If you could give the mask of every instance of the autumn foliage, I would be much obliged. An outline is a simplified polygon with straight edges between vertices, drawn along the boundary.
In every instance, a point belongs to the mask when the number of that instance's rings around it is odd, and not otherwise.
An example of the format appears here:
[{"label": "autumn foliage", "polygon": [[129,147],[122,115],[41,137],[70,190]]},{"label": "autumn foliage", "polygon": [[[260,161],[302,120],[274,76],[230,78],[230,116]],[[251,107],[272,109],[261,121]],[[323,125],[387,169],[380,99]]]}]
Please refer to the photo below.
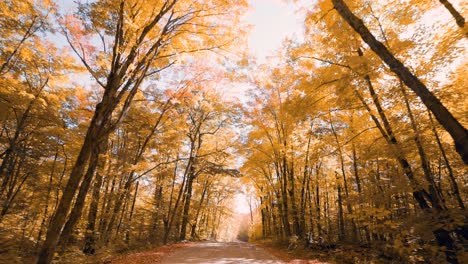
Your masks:
[{"label": "autumn foliage", "polygon": [[[322,0],[311,3],[294,0],[304,18],[304,38],[286,40],[273,59],[258,64],[245,50],[248,27],[242,20],[249,4],[245,0],[81,1],[71,4],[66,1],[0,0],[0,260],[9,263],[48,263],[70,259],[98,261],[126,251],[187,240],[237,238],[233,201],[243,189],[249,199],[250,214],[241,229],[243,239],[271,240],[286,243],[293,237],[307,250],[329,251],[338,248],[365,249],[379,254],[374,258],[405,263],[462,263],[467,257],[468,225],[466,209],[468,172],[468,143],[466,29],[462,1],[354,1]],[[244,94],[231,87],[251,87]]]}]

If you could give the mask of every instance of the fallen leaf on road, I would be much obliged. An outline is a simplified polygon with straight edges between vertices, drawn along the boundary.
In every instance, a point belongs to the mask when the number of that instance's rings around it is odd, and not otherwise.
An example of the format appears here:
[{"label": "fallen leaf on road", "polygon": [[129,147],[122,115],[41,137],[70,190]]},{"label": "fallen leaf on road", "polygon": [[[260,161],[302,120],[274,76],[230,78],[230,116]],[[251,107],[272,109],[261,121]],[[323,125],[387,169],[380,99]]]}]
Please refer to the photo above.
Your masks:
[{"label": "fallen leaf on road", "polygon": [[111,259],[109,263],[114,264],[151,264],[158,263],[162,257],[168,254],[177,249],[192,246],[192,243],[179,243],[181,244],[176,244],[164,246],[157,248],[141,252],[128,254],[128,255],[121,256]]}]

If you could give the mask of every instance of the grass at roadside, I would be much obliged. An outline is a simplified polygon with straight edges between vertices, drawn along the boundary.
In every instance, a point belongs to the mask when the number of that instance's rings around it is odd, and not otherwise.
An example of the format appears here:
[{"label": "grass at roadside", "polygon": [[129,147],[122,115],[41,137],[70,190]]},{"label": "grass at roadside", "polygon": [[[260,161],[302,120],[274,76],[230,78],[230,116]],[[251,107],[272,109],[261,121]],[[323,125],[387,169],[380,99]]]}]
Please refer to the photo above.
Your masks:
[{"label": "grass at roadside", "polygon": [[295,249],[291,250],[287,250],[288,244],[286,243],[282,243],[277,241],[266,240],[254,242],[256,245],[266,250],[271,254],[283,261],[287,263],[302,264],[325,264],[327,263],[334,264],[335,262],[330,261],[330,257],[329,259],[324,252],[315,252],[299,247]]},{"label": "grass at roadside", "polygon": [[362,264],[367,263],[377,264],[398,263],[378,258],[377,254],[368,249],[350,245],[343,245],[339,246],[334,249],[327,249],[323,250],[319,249],[310,249],[300,245],[294,249],[288,251],[288,243],[268,240],[254,242],[256,245],[263,248],[278,258],[290,264],[343,264],[351,264],[358,263]]}]

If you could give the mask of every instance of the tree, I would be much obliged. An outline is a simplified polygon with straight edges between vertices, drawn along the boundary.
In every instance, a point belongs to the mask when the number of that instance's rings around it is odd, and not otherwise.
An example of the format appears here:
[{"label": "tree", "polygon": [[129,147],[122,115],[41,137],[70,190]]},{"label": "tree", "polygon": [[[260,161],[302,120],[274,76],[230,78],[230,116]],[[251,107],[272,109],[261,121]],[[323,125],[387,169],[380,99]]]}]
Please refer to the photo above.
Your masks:
[{"label": "tree", "polygon": [[[38,263],[50,263],[63,226],[65,224],[71,203],[81,181],[87,162],[96,162],[90,159],[92,153],[98,153],[97,149],[120,122],[128,110],[138,90],[146,78],[153,76],[174,63],[172,59],[178,54],[202,50],[209,50],[226,44],[214,41],[216,33],[221,29],[217,27],[209,27],[213,32],[204,32],[205,38],[198,38],[200,28],[204,28],[207,23],[216,22],[218,15],[231,6],[225,2],[212,3],[212,8],[199,4],[191,6],[188,1],[168,0],[163,2],[146,3],[122,1],[117,2],[107,1],[79,5],[79,10],[76,17],[69,17],[65,19],[67,26],[63,28],[64,34],[73,50],[91,75],[103,90],[102,98],[97,105],[79,154],[72,169],[63,195],[51,221],[44,244],[39,255]],[[93,44],[87,41],[94,37],[102,39],[102,50],[97,52]],[[119,111],[113,118],[115,110]]]},{"label": "tree", "polygon": [[61,104],[67,93],[59,85],[67,79],[63,76],[73,68],[70,57],[65,55],[59,59],[57,54],[60,50],[48,41],[42,41],[40,34],[51,29],[47,16],[55,9],[51,3],[38,4],[27,1],[19,1],[12,4],[11,8],[2,9],[4,17],[1,22],[0,53],[1,66],[0,73],[0,84],[1,118],[2,126],[0,140],[1,157],[0,170],[0,201],[2,208],[0,214],[0,222],[15,203],[15,199],[20,196],[23,190],[31,180],[41,181],[44,166],[34,167],[39,165],[37,161],[43,158],[51,157],[64,138],[64,125],[62,121]]},{"label": "tree", "polygon": [[[447,220],[458,212],[458,198],[444,192],[452,190],[453,182],[447,174],[438,174],[437,163],[442,164],[436,146],[427,139],[432,137],[424,107],[417,98],[408,100],[391,71],[382,67],[378,57],[365,47],[350,28],[335,16],[323,15],[327,11],[326,4],[322,2],[323,13],[311,14],[306,21],[309,34],[303,42],[287,42],[288,51],[281,66],[265,66],[256,83],[257,87],[252,93],[257,97],[247,109],[252,127],[247,148],[248,159],[242,170],[256,187],[262,205],[258,210],[261,215],[262,235],[281,240],[285,239],[281,224],[275,223],[275,218],[280,219],[285,214],[280,202],[288,196],[288,205],[298,202],[304,228],[308,238],[314,238],[313,246],[327,247],[332,243],[365,243],[377,248],[383,242],[395,251],[379,249],[389,256],[407,258],[412,244],[405,242],[410,236],[418,237],[424,246],[418,254],[420,258],[431,259],[429,251],[434,253],[433,258],[442,261],[444,252],[451,261],[455,257],[448,248],[462,255],[457,243],[462,241],[463,216]],[[365,11],[371,11],[368,18],[376,21],[375,28],[380,31],[380,36],[399,56],[411,58],[411,65],[417,65],[429,75],[441,65],[434,64],[436,56],[445,56],[436,61],[450,66],[452,50],[437,44],[430,47],[437,50],[428,62],[420,62],[418,54],[422,51],[408,38],[400,39],[398,34],[405,29],[401,24],[382,24],[376,11],[385,13],[387,5],[380,6],[376,9],[365,7]],[[273,128],[277,120],[269,117],[268,113],[287,116],[286,121],[293,151],[291,165],[297,189],[295,198],[290,194],[283,195],[281,177],[275,176],[275,155],[278,150],[269,143],[277,134]],[[449,107],[454,106],[449,95],[458,96],[462,94],[458,85],[445,93],[439,93]],[[430,242],[435,236],[440,247],[431,249]],[[276,86],[278,96],[269,96],[268,90]],[[447,221],[460,221],[457,228],[446,225]],[[418,232],[405,232],[409,226],[416,228]],[[292,210],[289,206],[286,212],[292,221]],[[433,229],[426,227],[437,222],[438,228]],[[455,241],[447,235],[458,233]],[[300,186],[306,186],[303,194]]]},{"label": "tree", "polygon": [[340,0],[332,0],[334,7],[343,18],[362,38],[379,57],[389,66],[390,70],[396,74],[404,83],[418,95],[426,106],[434,115],[441,125],[447,130],[454,140],[456,149],[466,164],[468,164],[468,130],[462,126],[445,107],[414,74],[412,74],[408,68],[389,51],[387,47],[377,40],[360,19],[354,15],[344,1]]}]

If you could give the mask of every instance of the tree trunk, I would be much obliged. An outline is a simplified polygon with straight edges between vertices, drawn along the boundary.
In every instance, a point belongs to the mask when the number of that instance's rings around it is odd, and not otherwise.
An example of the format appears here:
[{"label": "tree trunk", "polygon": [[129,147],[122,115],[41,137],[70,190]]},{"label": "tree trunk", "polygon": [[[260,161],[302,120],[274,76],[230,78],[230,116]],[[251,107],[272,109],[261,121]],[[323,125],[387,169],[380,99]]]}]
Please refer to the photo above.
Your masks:
[{"label": "tree trunk", "polygon": [[288,192],[287,194],[288,186],[288,181],[287,177],[284,173],[284,169],[282,170],[278,169],[277,167],[276,172],[278,177],[281,181],[281,204],[281,211],[280,209],[282,224],[283,222],[283,228],[285,236],[287,237],[291,236],[291,230],[289,222],[289,215]]},{"label": "tree trunk", "polygon": [[130,242],[130,232],[132,219],[133,217],[136,200],[137,195],[139,186],[139,181],[137,181],[133,198],[132,203],[129,214],[128,220],[126,224],[126,228],[125,241],[128,245]]},{"label": "tree trunk", "polygon": [[318,179],[319,175],[319,171],[321,166],[321,162],[320,164],[316,165],[316,178],[315,183],[316,187],[315,194],[316,214],[317,221],[317,228],[318,236],[321,237],[323,232],[322,233],[321,216],[321,212],[320,193],[320,188]]},{"label": "tree trunk", "polygon": [[[127,211],[129,202],[129,197],[130,193],[128,191],[124,197],[122,209],[120,211],[118,215],[117,222],[115,229],[111,229],[108,233],[108,238],[106,242],[109,243],[111,239],[117,239],[120,233],[121,227],[124,221],[124,217]],[[116,230],[115,231],[115,232],[112,231]]]},{"label": "tree trunk", "polygon": [[51,262],[63,227],[66,221],[70,206],[83,176],[84,171],[92,151],[99,143],[101,139],[99,137],[103,128],[108,123],[112,113],[113,107],[110,96],[106,91],[102,100],[97,106],[92,120],[89,127],[82,146],[72,170],[64,191],[56,210],[50,222],[45,241],[39,253],[37,263],[40,264],[47,264]]},{"label": "tree trunk", "polygon": [[337,185],[338,205],[338,231],[339,229],[338,235],[338,239],[341,240],[345,239],[345,231],[344,216],[342,203],[342,199],[341,186],[338,182],[338,175],[336,174]]},{"label": "tree trunk", "polygon": [[308,141],[305,155],[304,164],[304,169],[303,176],[301,184],[300,207],[300,227],[302,231],[306,230],[306,220],[305,218],[307,206],[307,195],[310,195],[309,183],[310,181],[309,157],[310,146],[311,140],[311,133],[308,138]]},{"label": "tree trunk", "polygon": [[343,0],[332,0],[335,8],[343,19],[353,28],[379,57],[389,66],[390,70],[396,74],[405,84],[418,95],[426,106],[434,115],[439,122],[447,131],[451,135],[454,140],[456,149],[462,158],[465,164],[468,164],[468,132],[453,116],[445,107],[428,89],[416,76],[412,74],[408,68],[401,62],[380,42],[376,39],[364,24],[362,20],[355,16]]},{"label": "tree trunk", "polygon": [[[313,201],[312,192],[310,186],[310,184],[308,184],[306,194],[309,206],[308,205],[309,213],[309,221],[308,221],[310,226],[308,230],[308,232],[311,238],[315,238],[315,228],[314,226],[316,221],[314,221],[314,210],[313,206],[314,202]],[[318,222],[318,219],[317,220]]]},{"label": "tree trunk", "polygon": [[128,193],[133,182],[132,180],[133,178],[134,171],[131,171],[123,187],[119,192],[118,196],[116,198],[115,204],[111,214],[110,219],[104,231],[103,236],[104,243],[108,243],[112,235],[112,231],[114,230],[116,222],[117,220],[117,226],[120,227],[119,217],[119,213],[121,216],[122,210],[121,212],[122,206],[122,205],[126,205]]},{"label": "tree trunk", "polygon": [[[108,219],[111,212],[112,204],[115,199],[115,195],[114,190],[115,188],[117,175],[112,175],[112,182],[110,179],[111,175],[107,173],[106,181],[106,185],[102,204],[101,208],[101,212],[99,220],[99,228],[98,228],[100,235],[100,239],[103,240],[103,235],[105,232],[109,219]],[[110,173],[110,169],[109,167],[109,171]]]},{"label": "tree trunk", "polygon": [[[194,223],[191,228],[191,239],[194,239],[196,234],[196,229],[198,222],[199,217],[207,191],[208,187],[209,189],[210,183],[207,181],[205,181],[205,185],[203,189],[203,190],[197,210],[194,221]],[[209,201],[209,197],[207,200]]]},{"label": "tree trunk", "polygon": [[[338,136],[334,127],[332,117],[329,110],[329,116],[331,129],[335,139],[338,151],[341,171],[345,193],[346,203],[348,214],[352,214],[353,212],[351,204],[349,201],[349,194],[346,174],[345,172],[345,168],[343,154],[342,148],[338,138]],[[357,234],[357,230],[356,225],[353,218],[352,220],[351,218],[352,232],[352,240],[355,241]],[[343,233],[343,235],[342,239],[346,239],[346,233]],[[344,221],[343,224],[343,230],[344,228]]]},{"label": "tree trunk", "polygon": [[184,204],[182,218],[182,222],[179,241],[182,241],[186,239],[186,234],[189,217],[189,213],[191,202],[192,192],[192,188],[194,177],[193,172],[194,174],[193,167],[191,167],[190,170],[187,181],[187,186],[184,199]]},{"label": "tree trunk", "polygon": [[[176,215],[178,210],[179,204],[181,200],[187,180],[187,174],[184,174],[184,177],[175,202],[174,206],[175,207],[171,209],[172,199],[172,195],[175,185],[177,173],[177,167],[174,171],[174,176],[172,186],[171,195],[171,199],[169,205],[167,219],[164,223],[165,230],[164,231],[163,244],[167,244],[168,240],[174,221]],[[191,162],[190,159],[189,162]]]},{"label": "tree trunk", "polygon": [[281,237],[282,235],[281,228],[279,226],[275,212],[275,207],[276,207],[274,203],[271,203],[271,211],[270,215],[274,230],[273,231],[275,235],[275,237]]},{"label": "tree trunk", "polygon": [[459,206],[461,209],[465,209],[465,207],[456,181],[454,176],[453,171],[447,156],[442,144],[435,125],[432,118],[432,114],[428,111],[430,121],[432,129],[433,132],[438,146],[445,163],[450,181],[452,189],[452,191],[455,196]]},{"label": "tree trunk", "polygon": [[76,225],[81,217],[83,208],[85,204],[85,200],[87,195],[98,163],[99,151],[97,148],[91,155],[89,164],[84,178],[82,182],[74,205],[68,218],[68,221],[66,222],[59,240],[59,244],[62,246],[66,246],[70,244],[72,237],[72,233]]},{"label": "tree trunk", "polygon": [[[292,163],[291,168],[291,169],[287,170],[288,166],[286,166],[286,169],[289,180],[289,188],[288,192],[291,200],[291,213],[293,217],[293,226],[294,234],[299,237],[302,238],[303,235],[300,227],[300,223],[297,205],[295,195],[295,180],[293,164]],[[283,162],[287,162],[285,158]]]},{"label": "tree trunk", "polygon": [[[96,228],[96,224],[101,188],[103,181],[103,175],[102,175],[106,160],[102,158],[99,158],[99,162],[98,166],[99,168],[96,174],[96,180],[94,184],[93,189],[92,197],[88,213],[87,220],[86,230],[85,235],[85,239],[84,237],[85,243],[83,249],[83,253],[88,255],[92,255],[95,253],[97,236],[95,228]],[[109,168],[111,166],[109,163]]]},{"label": "tree trunk", "polygon": [[48,184],[46,197],[43,216],[41,223],[37,239],[37,243],[36,245],[37,247],[42,239],[42,237],[43,231],[46,225],[46,220],[48,216],[49,204],[50,195],[52,190],[53,178],[53,177],[55,173],[56,166],[58,155],[58,150],[57,150],[54,156],[54,158],[49,178],[49,182]]},{"label": "tree trunk", "polygon": [[417,147],[418,151],[421,161],[421,166],[423,170],[425,178],[429,185],[429,191],[433,207],[437,208],[437,210],[443,210],[445,207],[442,197],[436,185],[432,174],[429,166],[429,162],[426,154],[422,145],[422,141],[420,135],[420,133],[415,120],[405,89],[403,85],[400,80],[400,88],[403,95],[404,100],[406,108],[408,112],[408,115],[410,119],[411,126],[414,132],[414,140]]},{"label": "tree trunk", "polygon": [[[358,159],[354,142],[352,142],[352,154],[353,168],[353,172],[356,184],[357,191],[358,193],[359,209],[362,210],[363,208],[363,197],[362,190],[361,181],[358,168]],[[370,243],[368,228],[366,224],[363,228],[367,242],[368,243]],[[357,238],[361,240],[361,232],[358,232],[359,237]],[[361,227],[358,228],[361,229]]]},{"label": "tree trunk", "polygon": [[264,200],[262,196],[260,196],[260,208],[262,228],[262,239],[266,239],[267,235],[266,236],[267,232],[266,231],[268,227],[267,228],[266,218],[265,209],[268,207],[265,203],[264,205]]},{"label": "tree trunk", "polygon": [[462,29],[464,29],[465,21],[464,17],[458,12],[448,0],[439,0],[439,2],[443,4],[447,10],[448,10],[455,20],[458,26]]},{"label": "tree trunk", "polygon": [[331,241],[332,229],[330,211],[330,202],[328,188],[326,188],[325,191],[324,213],[324,216],[327,228],[327,233],[326,231],[328,241]]},{"label": "tree trunk", "polygon": [[8,187],[6,191],[5,196],[2,203],[2,207],[0,211],[0,223],[2,222],[3,218],[7,213],[11,206],[14,200],[21,189],[26,180],[31,176],[30,172],[25,173],[21,178],[21,173],[22,165],[24,162],[25,157],[21,155],[21,157],[17,155],[12,163],[12,173],[10,177],[10,181],[6,187]]},{"label": "tree trunk", "polygon": [[[150,242],[155,243],[157,239],[157,235],[156,232],[158,231],[159,227],[160,215],[161,207],[163,196],[163,186],[161,182],[155,189],[154,194],[154,202],[153,200],[154,206],[154,211],[153,213],[151,227],[149,231],[150,232],[149,236]],[[171,191],[171,195],[172,197],[172,193]]]}]

